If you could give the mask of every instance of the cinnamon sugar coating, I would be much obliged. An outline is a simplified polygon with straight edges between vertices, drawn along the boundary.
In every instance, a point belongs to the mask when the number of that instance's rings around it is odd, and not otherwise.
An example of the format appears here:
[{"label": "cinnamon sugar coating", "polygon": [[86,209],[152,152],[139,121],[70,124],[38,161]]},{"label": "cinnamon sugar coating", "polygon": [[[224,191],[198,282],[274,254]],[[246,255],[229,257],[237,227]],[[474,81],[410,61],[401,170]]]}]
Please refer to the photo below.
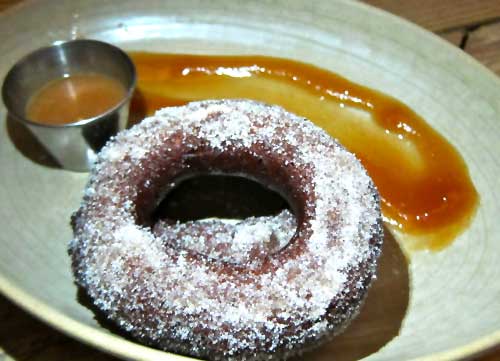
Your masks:
[{"label": "cinnamon sugar coating", "polygon": [[[317,126],[278,107],[247,100],[210,100],[161,110],[132,128],[119,134],[104,147],[93,170],[80,208],[72,217],[74,237],[69,246],[75,279],[88,293],[97,307],[119,326],[144,343],[170,351],[215,360],[262,360],[287,358],[328,339],[342,330],[357,313],[374,275],[383,237],[378,193],[371,180],[357,159]],[[283,214],[264,220],[250,221],[238,230],[213,222],[214,235],[230,232],[231,238],[204,237],[201,247],[190,238],[196,230],[180,223],[167,230],[162,224],[151,225],[151,216],[161,198],[185,178],[200,173],[217,173],[248,176],[283,194],[293,208],[295,218]],[[264,234],[265,228],[268,236],[280,234],[281,239],[263,246],[248,237]],[[175,238],[186,233],[188,238]]]},{"label": "cinnamon sugar coating", "polygon": [[160,220],[153,226],[153,233],[170,246],[180,249],[186,249],[213,259],[233,263],[245,263],[247,267],[260,267],[262,263],[269,255],[277,252],[286,246],[296,231],[296,221],[294,215],[289,210],[284,210],[277,215],[271,216],[250,217],[240,221],[236,220],[206,219],[181,223],[173,223]]}]

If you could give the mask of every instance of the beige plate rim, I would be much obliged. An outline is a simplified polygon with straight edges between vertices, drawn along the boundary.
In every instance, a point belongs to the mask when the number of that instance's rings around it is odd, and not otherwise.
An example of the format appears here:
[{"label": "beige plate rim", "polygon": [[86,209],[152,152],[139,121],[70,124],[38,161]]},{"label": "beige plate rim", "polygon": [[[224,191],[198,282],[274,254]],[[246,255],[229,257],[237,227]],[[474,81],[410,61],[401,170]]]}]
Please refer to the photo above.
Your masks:
[{"label": "beige plate rim", "polygon": [[[81,323],[59,312],[45,303],[33,297],[8,281],[0,275],[0,292],[11,301],[41,321],[61,332],[80,341],[107,353],[110,353],[118,357],[138,361],[149,361],[153,360],[162,361],[173,361],[194,360],[192,358],[161,351],[132,342],[107,332],[96,329]],[[422,361],[453,360],[470,357],[498,346],[500,342],[500,331],[497,331],[465,345],[452,349],[422,357],[414,358],[408,361]]]},{"label": "beige plate rim", "polygon": [[[132,342],[107,332],[96,329],[81,323],[61,313],[47,304],[33,297],[7,280],[0,273],[0,293],[21,308],[43,322],[63,333],[107,353],[110,353],[118,357],[133,360],[144,360],[173,361],[194,360],[192,358],[161,351]],[[351,5],[369,9],[405,26],[410,28],[421,36],[438,40],[459,58],[486,78],[500,86],[500,78],[494,73],[468,54],[456,48],[438,36],[406,20],[373,6],[358,2],[352,2]],[[417,361],[455,360],[461,358],[467,358],[492,349],[500,345],[500,330],[499,330],[462,346],[410,360]],[[15,15],[20,10],[37,1],[35,0],[25,0],[3,11],[0,15],[0,19]]]}]

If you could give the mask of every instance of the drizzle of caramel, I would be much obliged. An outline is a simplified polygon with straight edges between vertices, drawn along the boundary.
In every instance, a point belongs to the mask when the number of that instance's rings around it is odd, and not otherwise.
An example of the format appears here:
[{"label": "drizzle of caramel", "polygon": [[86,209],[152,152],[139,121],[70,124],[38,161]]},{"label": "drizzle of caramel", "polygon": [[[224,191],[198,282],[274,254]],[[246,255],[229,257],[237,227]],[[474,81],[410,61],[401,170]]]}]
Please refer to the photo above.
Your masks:
[{"label": "drizzle of caramel", "polygon": [[338,139],[361,160],[380,191],[384,218],[389,227],[417,239],[411,248],[440,249],[447,245],[468,226],[477,207],[478,195],[471,181],[466,165],[457,151],[419,116],[405,105],[390,96],[353,83],[332,72],[310,65],[284,59],[259,56],[207,56],[141,53],[131,53],[138,75],[138,89],[132,101],[132,116],[138,119],[164,106],[180,105],[195,100],[214,98],[248,98],[280,105],[290,111],[310,119]]}]

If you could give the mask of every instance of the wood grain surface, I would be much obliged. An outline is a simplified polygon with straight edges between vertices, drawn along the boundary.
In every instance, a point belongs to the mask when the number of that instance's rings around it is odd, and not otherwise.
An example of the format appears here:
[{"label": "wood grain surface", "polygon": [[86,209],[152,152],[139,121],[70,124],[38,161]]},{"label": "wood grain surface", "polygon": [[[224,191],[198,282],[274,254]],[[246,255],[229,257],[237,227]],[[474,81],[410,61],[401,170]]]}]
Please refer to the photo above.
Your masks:
[{"label": "wood grain surface", "polygon": [[8,8],[8,7],[12,7],[12,6],[21,2],[23,0],[0,0],[0,11],[2,11]]},{"label": "wood grain surface", "polygon": [[[408,19],[436,33],[458,47],[463,49],[500,76],[500,0],[402,0],[365,0],[370,4],[381,8]],[[66,360],[81,361],[86,360],[111,361],[116,359],[74,340],[47,326],[22,310],[0,294],[0,361],[50,361]],[[479,361],[500,361],[500,349],[491,350],[476,358]],[[0,12],[20,2],[20,0],[0,0]]]},{"label": "wood grain surface", "polygon": [[491,24],[485,25],[480,27],[476,30],[469,33],[466,45],[466,51],[497,74],[500,75],[500,22],[496,22]]},{"label": "wood grain surface", "polygon": [[408,19],[423,27],[435,32],[449,30],[499,20],[500,16],[500,0],[494,0],[403,0],[399,1],[393,0],[364,0],[366,2]]}]

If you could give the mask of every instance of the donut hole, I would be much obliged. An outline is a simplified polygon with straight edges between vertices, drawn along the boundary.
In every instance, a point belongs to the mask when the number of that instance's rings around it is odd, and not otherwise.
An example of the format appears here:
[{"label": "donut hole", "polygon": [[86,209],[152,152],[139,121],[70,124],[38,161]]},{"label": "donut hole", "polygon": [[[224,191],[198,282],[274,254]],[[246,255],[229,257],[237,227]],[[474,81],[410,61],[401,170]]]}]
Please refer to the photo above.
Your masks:
[{"label": "donut hole", "polygon": [[170,246],[187,249],[214,259],[240,264],[250,262],[257,264],[268,256],[278,252],[289,244],[297,229],[297,222],[290,203],[277,192],[254,180],[240,176],[204,174],[185,179],[172,189],[159,204],[153,214],[152,230],[154,234],[161,237]]},{"label": "donut hole", "polygon": [[275,215],[286,209],[294,213],[288,201],[277,192],[256,181],[242,176],[226,175],[216,175],[204,174],[189,178],[181,182],[165,196],[153,213],[153,224],[162,219],[183,223],[202,219],[213,218],[241,220],[251,217],[263,217]]}]

